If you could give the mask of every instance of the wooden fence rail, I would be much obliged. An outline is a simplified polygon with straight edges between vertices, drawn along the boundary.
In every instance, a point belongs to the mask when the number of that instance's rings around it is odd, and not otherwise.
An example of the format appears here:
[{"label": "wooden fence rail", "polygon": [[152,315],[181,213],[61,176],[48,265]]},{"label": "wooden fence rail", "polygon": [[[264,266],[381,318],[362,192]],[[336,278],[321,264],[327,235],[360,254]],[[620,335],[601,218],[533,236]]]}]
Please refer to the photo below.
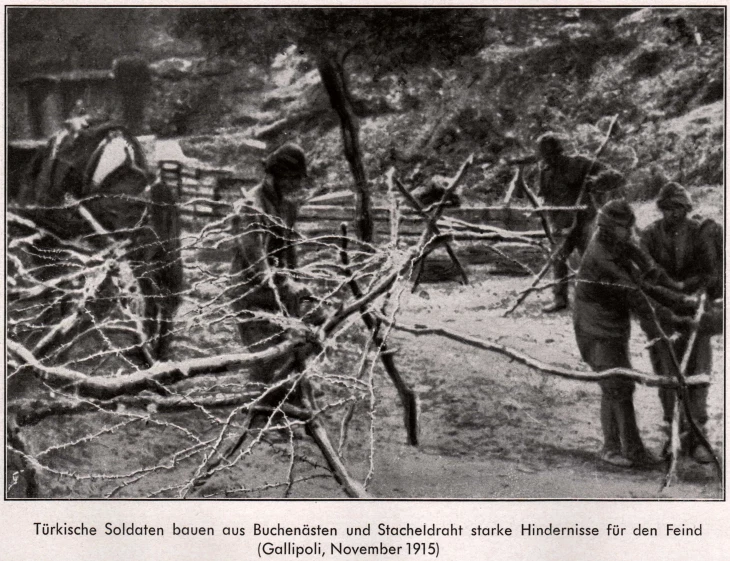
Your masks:
[{"label": "wooden fence rail", "polygon": [[[234,176],[231,172],[219,170],[188,169],[176,162],[164,161],[159,163],[161,180],[176,188],[182,214],[188,222],[199,223],[225,214],[242,194],[242,189],[247,189],[257,184],[257,179]],[[448,208],[443,215],[468,223],[494,226],[518,232],[540,231],[540,224],[534,208],[497,206],[469,206],[471,207]],[[354,205],[351,199],[341,204],[306,204],[302,208],[298,219],[303,228],[312,229],[318,224],[327,230],[331,222],[338,229],[341,222],[352,222],[354,217]],[[399,209],[401,216],[401,233],[407,236],[420,234],[422,230],[422,218],[403,201]],[[377,206],[371,210],[376,225],[387,226],[390,220],[390,208]]]},{"label": "wooden fence rail", "polygon": [[[237,176],[226,170],[188,169],[176,162],[160,161],[160,178],[176,190],[185,227],[196,231],[214,219],[223,217],[232,210],[234,202],[258,182],[258,178]],[[467,263],[494,262],[495,253],[487,251],[485,241],[475,240],[474,231],[480,227],[496,227],[538,242],[546,236],[535,208],[514,206],[485,206],[446,208],[439,223],[440,227],[449,232],[448,239],[460,243],[454,248]],[[352,195],[346,192],[316,197],[317,201],[304,205],[300,211],[297,228],[305,237],[336,243],[342,222],[353,232],[355,211]],[[399,200],[399,235],[405,244],[415,243],[424,230],[423,219],[403,200]],[[376,243],[387,242],[391,236],[391,208],[377,205],[372,211],[374,223],[374,238]],[[499,246],[512,248],[509,252],[524,255],[529,259],[543,254],[540,248],[507,242]]]}]

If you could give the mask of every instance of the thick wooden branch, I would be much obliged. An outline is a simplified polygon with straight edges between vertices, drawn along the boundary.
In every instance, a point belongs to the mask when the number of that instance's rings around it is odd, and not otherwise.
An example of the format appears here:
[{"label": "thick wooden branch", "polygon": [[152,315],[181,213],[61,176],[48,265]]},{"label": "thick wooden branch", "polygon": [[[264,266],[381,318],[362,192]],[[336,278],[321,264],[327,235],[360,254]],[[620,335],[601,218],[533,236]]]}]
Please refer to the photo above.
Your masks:
[{"label": "thick wooden branch", "polygon": [[[34,425],[49,417],[90,413],[103,411],[114,412],[121,406],[132,409],[152,411],[159,413],[179,412],[202,408],[208,409],[238,407],[252,410],[257,413],[266,414],[273,412],[275,408],[266,404],[254,404],[255,399],[261,395],[261,390],[247,392],[216,395],[194,396],[184,396],[180,395],[162,396],[156,394],[124,395],[107,400],[95,400],[91,399],[79,400],[57,398],[52,400],[40,399],[29,399],[13,400],[8,403],[8,413],[14,416],[18,427]],[[307,420],[312,413],[290,403],[279,404],[280,409],[289,416],[301,420]]]},{"label": "thick wooden branch", "polygon": [[[393,177],[393,168],[388,173],[389,180],[392,178],[398,189],[408,202],[427,223],[427,231],[436,235],[440,234],[440,230],[436,223],[438,221],[432,221],[432,217],[424,210],[418,201],[405,187],[398,179]],[[464,285],[468,285],[468,277],[459,259],[448,242],[444,241],[443,243],[448,255],[458,270]],[[419,278],[422,271],[422,265],[426,255],[418,262],[416,278],[414,284],[414,289],[417,287]],[[463,173],[466,168],[466,162],[457,178],[463,177]],[[449,192],[445,192],[442,197],[440,203],[444,202]],[[459,183],[455,182],[452,185],[453,189]],[[467,159],[467,164],[471,161]]]},{"label": "thick wooden branch", "polygon": [[[542,373],[580,381],[597,382],[615,377],[622,377],[650,387],[662,387],[675,388],[679,386],[678,382],[671,378],[654,375],[626,368],[614,368],[599,372],[592,372],[565,368],[541,361],[510,347],[461,333],[441,327],[422,327],[408,326],[396,323],[393,328],[419,336],[428,335],[436,335],[445,337],[470,346],[499,353]],[[709,377],[705,375],[692,376],[687,381],[687,385],[708,385]]]},{"label": "thick wooden branch", "polygon": [[443,231],[467,232],[476,234],[474,239],[489,239],[494,241],[507,242],[516,242],[534,246],[539,248],[544,246],[533,238],[544,235],[540,232],[516,232],[497,227],[471,223],[463,220],[451,217],[445,217],[441,223],[444,226],[449,228]]},{"label": "thick wooden branch", "polygon": [[373,238],[373,224],[371,204],[371,196],[363,162],[359,139],[359,123],[352,107],[352,102],[344,68],[335,55],[324,47],[317,61],[319,73],[333,108],[337,113],[340,120],[344,151],[355,182],[356,206],[356,215],[355,219],[360,240],[370,243]]},{"label": "thick wooden branch", "polygon": [[79,371],[59,366],[49,366],[42,363],[24,346],[12,340],[7,340],[7,349],[35,371],[40,378],[53,386],[65,386],[73,388],[81,396],[99,399],[108,399],[127,394],[134,394],[147,389],[155,391],[162,385],[170,384],[187,378],[212,372],[218,372],[229,368],[247,366],[260,361],[268,361],[293,353],[296,346],[303,344],[299,338],[293,338],[280,344],[256,353],[232,353],[209,357],[173,361],[159,362],[149,368],[125,375],[111,377],[89,376]]},{"label": "thick wooden branch", "polygon": [[[419,433],[418,417],[419,409],[417,395],[406,382],[396,367],[393,355],[390,353],[386,342],[380,333],[380,322],[374,315],[367,312],[362,307],[361,316],[363,321],[372,334],[374,343],[379,349],[379,356],[386,371],[396,387],[404,409],[404,420],[410,445],[417,446]],[[349,257],[347,253],[347,233],[346,224],[341,224],[342,242],[340,254],[341,260],[350,278],[349,285],[354,296],[359,299],[363,296],[359,285],[349,270]]]},{"label": "thick wooden branch", "polygon": [[445,190],[439,202],[436,207],[430,215],[429,226],[433,226],[439,220],[445,209],[450,196],[459,185],[465,176],[468,169],[472,166],[474,159],[474,155],[472,152],[463,163]]},{"label": "thick wooden branch", "polygon": [[558,247],[553,250],[542,268],[534,277],[529,287],[521,292],[510,308],[503,313],[503,317],[506,317],[512,313],[525,299],[531,292],[533,292],[541,280],[549,270],[552,264],[555,260],[564,250],[566,243],[565,239]]},{"label": "thick wooden branch", "polygon": [[[688,389],[691,380],[699,376],[686,377],[686,372],[699,330],[700,321],[704,313],[707,295],[703,293],[700,299],[694,318],[694,323],[690,332],[686,348],[680,364],[678,360],[672,343],[663,331],[655,310],[646,294],[642,294],[652,310],[652,319],[663,340],[670,355],[674,366],[674,374],[678,386],[677,391],[677,398],[682,401],[683,410],[693,436],[707,449],[711,456],[720,482],[724,481],[722,466],[709,441],[693,417]],[[679,438],[672,436],[672,454],[664,481],[664,487],[669,485],[675,469],[679,450]],[[679,405],[675,402],[672,421],[672,431],[679,433]]]},{"label": "thick wooden branch", "polygon": [[519,179],[522,173],[522,169],[520,165],[516,171],[510,183],[505,195],[503,202],[504,205],[508,206],[511,204],[511,200],[519,181]]},{"label": "thick wooden branch", "polygon": [[552,234],[551,228],[546,215],[544,211],[540,209],[540,204],[537,198],[528,186],[524,178],[522,167],[518,167],[518,181],[522,190],[525,194],[529,201],[538,213],[542,227],[552,247],[555,245],[555,240]]},{"label": "thick wooden branch", "polygon": [[[353,498],[371,498],[364,486],[350,476],[346,467],[329,438],[329,436],[324,425],[319,417],[313,416],[306,424],[307,431],[321,451],[336,481],[340,484],[347,495]],[[316,410],[316,403],[312,393],[311,387],[308,383],[302,382],[302,402],[305,408],[311,410]]]}]

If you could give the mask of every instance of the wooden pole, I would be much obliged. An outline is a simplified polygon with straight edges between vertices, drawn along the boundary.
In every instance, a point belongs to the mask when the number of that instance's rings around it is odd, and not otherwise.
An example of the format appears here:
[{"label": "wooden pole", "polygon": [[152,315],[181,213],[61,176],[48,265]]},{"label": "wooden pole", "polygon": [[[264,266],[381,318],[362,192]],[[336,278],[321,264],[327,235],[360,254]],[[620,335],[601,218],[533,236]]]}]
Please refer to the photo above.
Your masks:
[{"label": "wooden pole", "polygon": [[330,100],[331,105],[338,115],[340,122],[345,155],[355,181],[356,214],[355,219],[358,235],[361,240],[368,243],[373,242],[373,222],[371,206],[371,197],[363,163],[359,140],[359,125],[357,117],[354,112],[344,69],[336,53],[324,47],[318,61],[318,68],[322,81]]},{"label": "wooden pole", "polygon": [[522,167],[520,167],[518,172],[519,182],[521,188],[534,208],[538,210],[538,214],[543,228],[551,246],[555,246],[555,241],[546,215],[544,211],[540,210],[540,205],[534,193],[530,189],[526,183],[522,171]]},{"label": "wooden pole", "polygon": [[[703,292],[694,317],[694,322],[681,363],[677,359],[672,343],[664,332],[651,304],[652,316],[653,321],[661,336],[661,339],[666,345],[674,366],[674,371],[678,384],[676,399],[682,402],[683,410],[691,431],[711,455],[721,483],[723,479],[722,474],[722,467],[719,460],[707,438],[700,429],[693,417],[689,402],[688,381],[685,373],[688,367],[690,358],[695,345],[699,329],[699,324],[705,310],[707,295]],[[671,480],[676,470],[679,448],[679,437],[675,443],[672,435],[671,459],[667,471],[662,489],[670,485]],[[672,431],[679,430],[679,408],[675,403],[672,422]],[[642,293],[645,298],[649,304],[649,298]]]},{"label": "wooden pole", "polygon": [[[418,402],[416,394],[405,381],[397,369],[393,356],[379,330],[381,322],[363,308],[361,312],[361,317],[367,328],[372,332],[373,342],[379,349],[379,355],[385,369],[398,391],[404,410],[404,418],[409,445],[418,446],[419,429],[418,422]],[[348,283],[351,290],[356,299],[362,298],[363,294],[349,267],[349,257],[347,251],[347,226],[342,223],[341,228],[342,234],[340,256],[346,274],[350,279]]]},{"label": "wooden pole", "polygon": [[[431,234],[440,235],[440,230],[437,223],[443,212],[449,195],[455,190],[464,176],[468,168],[473,162],[473,154],[468,157],[452,180],[442,196],[440,201],[430,215],[426,212],[420,204],[397,178],[393,178],[396,186],[416,212],[426,221],[427,226],[425,235],[430,236]],[[461,263],[449,243],[443,240],[443,244],[450,258],[458,270],[464,285],[469,285],[468,277]],[[413,292],[417,288],[423,268],[423,264],[428,253],[425,251],[423,256],[416,264],[416,269],[414,275],[414,279]],[[393,176],[392,169],[389,173],[389,179]]]}]

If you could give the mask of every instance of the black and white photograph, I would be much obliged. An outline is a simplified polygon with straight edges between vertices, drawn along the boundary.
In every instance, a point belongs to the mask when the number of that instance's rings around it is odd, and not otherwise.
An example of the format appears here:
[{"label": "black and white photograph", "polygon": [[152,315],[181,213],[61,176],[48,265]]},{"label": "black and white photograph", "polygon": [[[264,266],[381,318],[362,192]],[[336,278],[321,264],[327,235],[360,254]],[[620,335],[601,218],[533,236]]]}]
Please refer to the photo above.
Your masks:
[{"label": "black and white photograph", "polygon": [[616,6],[186,6],[5,5],[5,502],[166,499],[172,510],[193,501],[340,499],[435,501],[725,502],[725,164],[726,6]]}]

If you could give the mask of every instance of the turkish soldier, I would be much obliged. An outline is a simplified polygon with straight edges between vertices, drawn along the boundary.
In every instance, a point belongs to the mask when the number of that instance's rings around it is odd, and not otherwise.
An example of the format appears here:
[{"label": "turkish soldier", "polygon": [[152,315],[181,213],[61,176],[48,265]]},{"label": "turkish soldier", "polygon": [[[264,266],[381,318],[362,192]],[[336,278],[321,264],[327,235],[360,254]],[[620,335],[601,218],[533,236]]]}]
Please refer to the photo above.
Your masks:
[{"label": "turkish soldier", "polygon": [[[712,298],[718,291],[715,271],[718,267],[713,261],[713,249],[708,242],[707,236],[703,235],[700,223],[687,217],[692,205],[689,193],[680,184],[672,182],[662,188],[657,199],[657,205],[662,213],[662,218],[649,225],[641,235],[642,246],[649,254],[686,293],[707,290],[713,293]],[[711,333],[701,329],[695,341],[695,345],[690,355],[685,375],[710,374],[712,369]],[[676,369],[668,342],[659,339],[649,350],[655,374],[672,376]],[[689,407],[692,415],[702,431],[706,433],[708,385],[689,387]],[[689,432],[686,420],[683,427],[682,449],[700,463],[712,462],[712,454]],[[660,388],[659,394],[663,409],[664,429],[669,435],[676,394],[673,390]],[[686,330],[671,344],[677,359],[681,362],[688,345],[689,334]],[[722,290],[720,281],[719,287],[720,295]]]},{"label": "turkish soldier", "polygon": [[566,155],[559,137],[553,133],[546,133],[537,140],[538,150],[542,163],[539,179],[539,194],[549,206],[567,206],[586,205],[590,208],[584,212],[554,211],[547,213],[553,230],[564,230],[573,226],[564,242],[563,251],[554,258],[553,269],[555,281],[560,281],[553,287],[554,302],[543,310],[549,313],[565,309],[568,305],[567,262],[574,249],[582,255],[590,239],[591,225],[598,208],[609,199],[615,197],[614,193],[624,185],[625,181],[621,174],[592,159],[580,155],[572,156]]},{"label": "turkish soldier", "polygon": [[[619,367],[630,368],[629,345],[631,326],[630,317],[632,313],[643,319],[652,317],[652,306],[667,325],[676,326],[686,325],[693,320],[675,314],[668,308],[646,297],[642,292],[641,278],[643,274],[640,265],[632,261],[631,236],[636,217],[626,200],[613,200],[603,206],[597,217],[597,229],[586,249],[577,275],[573,316],[576,339],[581,356],[595,372]],[[633,402],[634,382],[618,377],[599,382],[602,392],[600,414],[604,443],[601,457],[604,462],[623,467],[640,467],[654,464],[656,460],[645,448],[638,430]]]},{"label": "turkish soldier", "polygon": [[[264,159],[265,177],[261,183],[249,191],[245,199],[239,204],[232,218],[232,230],[235,242],[231,273],[232,308],[237,312],[239,334],[243,344],[254,353],[284,341],[286,337],[286,318],[297,318],[302,315],[301,301],[311,295],[307,287],[293,280],[292,276],[297,267],[296,245],[298,238],[294,228],[300,206],[306,197],[308,189],[306,158],[302,149],[296,144],[286,143]],[[252,380],[269,384],[291,357],[283,357],[275,360],[263,361],[252,368]]]}]

